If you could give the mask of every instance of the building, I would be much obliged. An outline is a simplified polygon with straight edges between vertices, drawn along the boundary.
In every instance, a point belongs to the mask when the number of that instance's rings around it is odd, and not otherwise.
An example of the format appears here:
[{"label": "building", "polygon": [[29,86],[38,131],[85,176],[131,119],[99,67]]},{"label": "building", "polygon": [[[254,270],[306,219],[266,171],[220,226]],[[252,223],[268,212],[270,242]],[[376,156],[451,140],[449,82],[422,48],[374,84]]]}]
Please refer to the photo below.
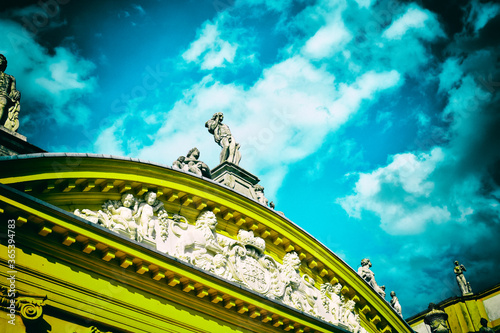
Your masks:
[{"label": "building", "polygon": [[[492,328],[496,331],[500,331],[500,283],[498,285],[478,293],[465,296],[449,298],[437,304],[438,307],[448,315],[447,320],[447,325],[452,333],[457,333],[478,332],[482,326],[480,322],[482,317],[488,321],[488,327]],[[429,326],[424,323],[424,319],[429,311],[427,310],[406,319],[412,328],[418,333],[431,333]]]},{"label": "building", "polygon": [[412,332],[411,328],[379,294],[339,257],[283,215],[265,204],[263,193],[253,197],[244,191],[254,191],[258,178],[235,164],[226,162],[211,170],[214,179],[150,162],[131,158],[86,154],[46,153],[6,130],[1,132],[4,157],[0,157],[0,213],[3,236],[0,240],[1,276],[2,286],[0,330],[4,332],[264,332]]}]

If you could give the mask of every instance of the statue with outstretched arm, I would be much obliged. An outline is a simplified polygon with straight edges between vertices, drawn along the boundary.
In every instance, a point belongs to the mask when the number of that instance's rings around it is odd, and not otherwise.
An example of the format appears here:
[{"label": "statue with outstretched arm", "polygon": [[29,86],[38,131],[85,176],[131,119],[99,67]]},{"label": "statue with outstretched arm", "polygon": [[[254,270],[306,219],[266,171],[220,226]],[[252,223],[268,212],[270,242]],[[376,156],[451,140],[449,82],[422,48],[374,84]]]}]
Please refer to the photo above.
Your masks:
[{"label": "statue with outstretched arm", "polygon": [[220,156],[220,164],[226,161],[234,164],[238,165],[241,159],[241,153],[239,152],[240,144],[235,141],[228,126],[222,123],[224,116],[222,112],[218,112],[213,115],[211,119],[206,122],[204,126],[208,128],[209,133],[213,134],[215,142],[221,146],[222,150]]}]

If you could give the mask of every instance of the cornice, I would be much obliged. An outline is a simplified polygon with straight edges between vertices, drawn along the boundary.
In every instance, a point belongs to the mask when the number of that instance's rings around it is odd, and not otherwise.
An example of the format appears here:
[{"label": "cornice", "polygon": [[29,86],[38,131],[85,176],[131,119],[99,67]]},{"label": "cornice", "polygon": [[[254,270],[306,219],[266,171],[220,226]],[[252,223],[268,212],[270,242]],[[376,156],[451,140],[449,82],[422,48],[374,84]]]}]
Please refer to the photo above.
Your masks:
[{"label": "cornice", "polygon": [[149,190],[158,191],[160,199],[172,207],[176,207],[193,216],[203,209],[209,209],[216,213],[220,222],[217,231],[234,238],[238,229],[252,230],[257,235],[265,239],[270,255],[280,261],[286,252],[296,251],[302,261],[301,271],[305,272],[317,281],[334,283],[341,282],[344,286],[343,292],[344,296],[355,301],[365,327],[371,327],[382,332],[411,332],[411,328],[400,318],[385,300],[381,297],[350,267],[340,258],[304,230],[285,217],[252,199],[248,198],[225,186],[195,175],[182,172],[160,164],[134,159],[100,155],[80,154],[47,154],[43,153],[0,158],[0,170],[9,170],[2,173],[1,183],[7,184],[48,202],[67,207],[71,200],[73,209],[80,205],[102,202],[102,198],[119,198],[120,194],[126,191],[132,191],[139,195]]}]

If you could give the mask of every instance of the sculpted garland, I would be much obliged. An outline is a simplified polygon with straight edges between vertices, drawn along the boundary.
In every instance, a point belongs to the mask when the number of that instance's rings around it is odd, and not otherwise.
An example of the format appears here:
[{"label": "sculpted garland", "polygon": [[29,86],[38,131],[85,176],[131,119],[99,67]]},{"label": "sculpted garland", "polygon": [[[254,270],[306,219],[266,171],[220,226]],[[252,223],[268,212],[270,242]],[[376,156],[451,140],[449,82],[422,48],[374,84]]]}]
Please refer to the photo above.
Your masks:
[{"label": "sculpted garland", "polygon": [[202,211],[192,226],[185,217],[167,212],[162,202],[157,199],[155,192],[149,191],[140,199],[129,193],[123,194],[121,200],[107,200],[100,211],[94,211],[86,209],[73,211],[75,215],[132,239],[154,246],[159,251],[166,253],[229,281],[242,285],[266,297],[280,301],[289,306],[336,325],[340,325],[355,333],[366,333],[365,329],[361,327],[359,315],[354,311],[355,301],[345,299],[341,293],[342,285],[325,283],[317,290],[314,279],[306,274],[301,276],[299,270],[301,262],[296,252],[292,252],[285,254],[282,265],[264,252],[266,245],[264,239],[254,236],[253,232],[240,229],[236,240],[216,233],[217,219],[213,211]]}]

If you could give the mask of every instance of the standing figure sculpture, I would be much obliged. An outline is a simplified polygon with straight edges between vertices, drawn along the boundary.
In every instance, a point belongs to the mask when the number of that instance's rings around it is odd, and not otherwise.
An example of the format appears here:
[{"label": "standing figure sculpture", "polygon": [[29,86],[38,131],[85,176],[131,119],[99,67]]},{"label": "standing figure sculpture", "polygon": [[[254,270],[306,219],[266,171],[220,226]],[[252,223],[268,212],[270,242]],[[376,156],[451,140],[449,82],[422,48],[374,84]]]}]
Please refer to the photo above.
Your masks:
[{"label": "standing figure sculpture", "polygon": [[386,294],[384,290],[379,286],[375,280],[374,274],[371,270],[370,268],[372,265],[369,259],[366,258],[361,261],[361,266],[358,270],[358,274],[379,294],[380,294],[384,299]]},{"label": "standing figure sculpture", "polygon": [[7,66],[7,58],[2,54],[0,54],[0,124],[11,131],[15,131],[18,129],[19,125],[18,115],[20,110],[20,100],[21,94],[16,88],[16,82],[14,77],[5,73],[4,72]]},{"label": "standing figure sculpture", "polygon": [[238,165],[241,159],[241,153],[239,152],[240,144],[236,142],[230,131],[229,127],[222,123],[224,117],[222,112],[218,112],[213,115],[211,119],[206,122],[204,126],[208,128],[209,133],[213,134],[215,142],[219,144],[222,148],[220,156],[220,164],[226,161],[234,164]]},{"label": "standing figure sculpture", "polygon": [[456,279],[462,294],[462,296],[472,294],[472,291],[470,285],[466,280],[463,274],[466,270],[465,266],[463,265],[459,265],[459,261],[455,261],[454,273],[456,274]]},{"label": "standing figure sculpture", "polygon": [[391,303],[391,305],[400,316],[402,317],[402,309],[398,299],[395,292],[393,291],[391,291],[390,295],[391,297],[390,305]]}]

